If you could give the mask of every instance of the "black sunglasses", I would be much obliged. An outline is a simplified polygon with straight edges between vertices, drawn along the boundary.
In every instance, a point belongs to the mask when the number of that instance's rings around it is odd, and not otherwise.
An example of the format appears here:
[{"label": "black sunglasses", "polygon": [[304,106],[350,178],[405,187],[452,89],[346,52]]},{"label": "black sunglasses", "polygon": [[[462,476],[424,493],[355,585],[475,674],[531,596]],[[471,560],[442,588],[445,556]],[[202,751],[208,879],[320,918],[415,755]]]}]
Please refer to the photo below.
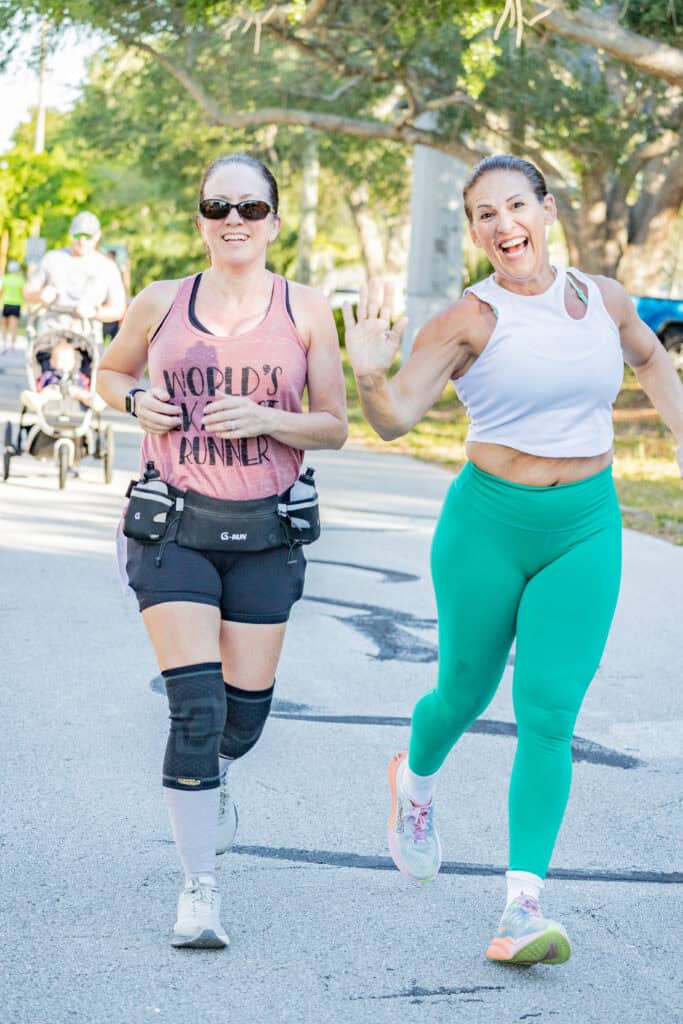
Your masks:
[{"label": "black sunglasses", "polygon": [[236,209],[242,219],[250,221],[264,220],[271,211],[270,205],[264,201],[258,200],[247,200],[235,203],[219,198],[212,199],[201,199],[199,203],[199,209],[202,216],[208,219],[214,220],[223,219],[228,216],[232,209]]}]

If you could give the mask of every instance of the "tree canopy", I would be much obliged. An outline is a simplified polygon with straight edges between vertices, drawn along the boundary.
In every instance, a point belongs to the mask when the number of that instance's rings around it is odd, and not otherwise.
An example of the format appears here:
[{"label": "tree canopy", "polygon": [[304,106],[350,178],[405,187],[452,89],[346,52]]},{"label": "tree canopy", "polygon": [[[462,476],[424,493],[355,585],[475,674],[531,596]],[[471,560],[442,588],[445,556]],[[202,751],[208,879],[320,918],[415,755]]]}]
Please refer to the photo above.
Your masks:
[{"label": "tree canopy", "polygon": [[[278,126],[278,153],[289,167],[297,168],[297,132],[311,127],[320,133],[325,165],[350,187],[365,179],[389,216],[405,202],[404,159],[391,143],[433,145],[471,164],[492,152],[506,150],[527,154],[543,171],[557,197],[571,255],[579,253],[586,270],[613,272],[662,264],[649,256],[660,248],[683,200],[683,57],[677,44],[683,37],[683,0],[624,0],[618,7],[610,2],[507,0],[381,0],[371,5],[352,0],[238,4],[223,0],[193,0],[189,3],[100,0],[0,2],[0,22],[17,30],[21,19],[47,17],[55,27],[73,24],[98,28],[116,41],[91,85],[100,101],[81,111],[84,131],[112,155],[119,144],[137,151],[139,168],[174,165],[180,194],[196,153],[209,150],[224,136],[268,150],[269,133]],[[140,138],[131,141],[128,125],[137,124]],[[118,102],[124,82],[128,106]]]}]

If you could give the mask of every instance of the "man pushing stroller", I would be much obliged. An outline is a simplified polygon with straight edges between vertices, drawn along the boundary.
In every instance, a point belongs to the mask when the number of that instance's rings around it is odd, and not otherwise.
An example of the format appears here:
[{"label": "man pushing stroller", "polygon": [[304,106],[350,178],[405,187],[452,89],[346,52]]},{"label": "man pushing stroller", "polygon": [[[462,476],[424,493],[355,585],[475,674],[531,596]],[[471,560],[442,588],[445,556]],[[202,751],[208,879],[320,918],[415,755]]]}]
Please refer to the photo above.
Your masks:
[{"label": "man pushing stroller", "polygon": [[65,248],[51,250],[31,272],[23,293],[25,301],[33,305],[26,326],[26,351],[27,387],[21,394],[21,410],[16,434],[9,423],[6,428],[3,452],[3,479],[8,480],[12,460],[24,452],[43,460],[54,458],[59,470],[59,487],[64,487],[69,472],[77,472],[81,457],[89,454],[104,462],[105,483],[111,482],[113,472],[114,442],[112,425],[100,422],[104,403],[95,392],[95,380],[102,347],[102,323],[120,319],[125,311],[125,291],[118,265],[96,250],[101,234],[99,219],[91,212],[83,211],[74,217],[70,226],[71,244]]},{"label": "man pushing stroller", "polygon": [[[83,210],[73,218],[69,229],[71,240],[70,246],[49,251],[30,274],[22,295],[27,303],[41,303],[45,308],[39,315],[35,327],[37,336],[65,326],[65,310],[69,310],[73,318],[92,325],[94,343],[100,343],[102,338],[102,323],[120,319],[124,313],[126,300],[123,282],[116,262],[108,258],[97,249],[101,236],[100,222],[94,214]],[[82,352],[81,372],[89,376],[87,352]],[[55,307],[63,312],[57,313]],[[41,366],[43,361],[38,355]]]}]

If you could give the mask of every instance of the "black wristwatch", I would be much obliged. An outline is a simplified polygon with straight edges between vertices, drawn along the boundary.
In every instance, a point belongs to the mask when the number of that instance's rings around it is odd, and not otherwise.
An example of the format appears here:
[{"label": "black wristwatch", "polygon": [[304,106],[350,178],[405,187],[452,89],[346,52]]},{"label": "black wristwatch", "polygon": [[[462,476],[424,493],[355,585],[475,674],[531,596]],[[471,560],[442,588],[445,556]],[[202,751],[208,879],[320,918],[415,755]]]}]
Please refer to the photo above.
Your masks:
[{"label": "black wristwatch", "polygon": [[125,410],[136,418],[135,403],[135,395],[139,392],[143,392],[147,389],[140,387],[135,387],[128,392],[125,397]]}]

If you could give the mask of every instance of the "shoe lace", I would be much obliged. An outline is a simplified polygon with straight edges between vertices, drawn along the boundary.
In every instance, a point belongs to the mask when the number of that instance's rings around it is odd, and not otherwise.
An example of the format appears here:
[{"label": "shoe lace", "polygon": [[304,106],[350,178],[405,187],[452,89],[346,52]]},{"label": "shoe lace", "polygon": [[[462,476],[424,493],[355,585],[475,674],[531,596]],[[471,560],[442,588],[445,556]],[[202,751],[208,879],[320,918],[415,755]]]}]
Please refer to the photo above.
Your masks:
[{"label": "shoe lace", "polygon": [[216,887],[208,883],[195,879],[192,883],[190,891],[191,895],[193,912],[197,910],[203,903],[212,908],[215,904],[217,892]]},{"label": "shoe lace", "polygon": [[542,917],[540,906],[536,898],[523,894],[508,908],[507,917],[518,924],[522,924],[526,916],[538,917]]},{"label": "shoe lace", "polygon": [[432,807],[431,800],[429,804],[417,804],[410,800],[408,810],[406,816],[410,825],[414,842],[423,842],[427,841],[430,822],[430,816]]}]

